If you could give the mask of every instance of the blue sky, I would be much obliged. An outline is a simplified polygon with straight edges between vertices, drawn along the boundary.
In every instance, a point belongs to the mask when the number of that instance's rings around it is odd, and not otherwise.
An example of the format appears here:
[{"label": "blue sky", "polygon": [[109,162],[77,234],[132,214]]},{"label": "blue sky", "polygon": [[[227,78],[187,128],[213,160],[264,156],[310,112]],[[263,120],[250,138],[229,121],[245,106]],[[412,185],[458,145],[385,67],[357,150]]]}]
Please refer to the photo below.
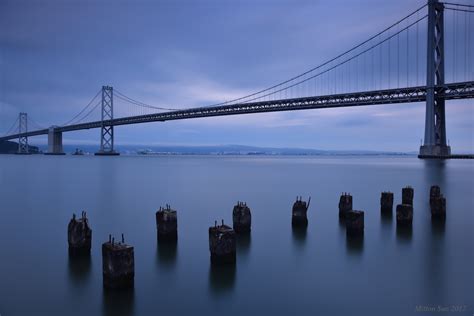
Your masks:
[{"label": "blue sky", "polygon": [[[174,108],[200,106],[231,99],[275,84],[315,66],[366,39],[425,3],[417,0],[383,1],[272,1],[268,0],[220,1],[48,1],[0,0],[0,134],[8,129],[20,111],[24,111],[40,125],[46,126],[65,123],[82,109],[103,85],[111,85],[126,95],[150,104]],[[198,119],[116,127],[115,144],[171,144],[184,145],[235,144],[280,147],[300,147],[324,149],[360,149],[408,151],[417,150],[424,131],[424,103],[367,107],[272,113]],[[454,151],[474,151],[474,100],[447,102],[447,133]],[[99,144],[99,129],[63,134],[65,143]],[[46,137],[34,137],[29,143],[46,143]],[[125,107],[122,113],[140,114]],[[469,48],[470,59],[474,59],[474,49]]]}]

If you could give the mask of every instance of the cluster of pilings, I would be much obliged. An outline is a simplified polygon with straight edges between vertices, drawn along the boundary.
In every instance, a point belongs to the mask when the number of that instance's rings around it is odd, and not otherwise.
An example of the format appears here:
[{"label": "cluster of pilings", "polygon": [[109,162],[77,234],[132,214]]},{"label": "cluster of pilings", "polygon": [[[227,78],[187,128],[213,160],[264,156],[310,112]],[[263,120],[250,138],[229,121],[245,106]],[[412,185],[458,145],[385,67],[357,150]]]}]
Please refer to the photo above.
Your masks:
[{"label": "cluster of pilings", "polygon": [[[219,226],[216,220],[213,226],[208,228],[210,259],[212,265],[236,264],[236,241],[238,234],[249,234],[251,230],[251,212],[246,202],[239,202],[234,207],[232,213],[233,227],[224,224],[223,219]],[[103,284],[105,288],[129,288],[134,286],[134,247],[126,244],[122,233],[121,241],[117,242],[110,234],[108,241],[102,244],[102,256]],[[90,255],[92,234],[86,212],[82,212],[79,220],[74,213],[68,225],[68,234],[69,254],[75,256],[81,256]],[[349,193],[345,192],[340,195],[339,206],[339,218],[345,224],[348,240],[357,240],[364,235],[364,211],[353,209],[353,196]],[[156,214],[157,242],[177,243],[177,211],[167,204],[164,208],[160,207]],[[411,228],[413,219],[413,207],[414,189],[408,186],[402,189],[402,203],[396,206],[397,227],[407,227]],[[446,199],[442,194],[439,186],[435,185],[430,188],[430,206],[432,219],[442,220],[446,218]],[[294,203],[292,209],[292,226],[306,228],[308,224],[307,213],[310,204],[311,196],[306,203],[299,195]],[[382,216],[391,216],[393,211],[394,194],[390,192],[382,192],[380,199],[380,208]]]}]

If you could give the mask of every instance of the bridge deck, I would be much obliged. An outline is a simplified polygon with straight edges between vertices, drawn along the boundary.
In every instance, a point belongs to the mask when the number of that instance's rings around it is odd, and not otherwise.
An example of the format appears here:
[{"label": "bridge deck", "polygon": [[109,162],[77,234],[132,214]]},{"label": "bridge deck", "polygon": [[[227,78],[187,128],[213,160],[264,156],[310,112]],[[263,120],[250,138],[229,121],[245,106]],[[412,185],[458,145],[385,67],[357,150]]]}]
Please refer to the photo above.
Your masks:
[{"label": "bridge deck", "polygon": [[[61,132],[98,128],[102,126],[102,124],[115,126],[150,122],[176,120],[206,117],[257,113],[268,112],[302,110],[341,107],[364,106],[369,105],[403,103],[422,102],[426,101],[426,96],[428,87],[423,86],[372,91],[342,94],[319,96],[296,98],[244,103],[210,107],[203,107],[144,115],[118,118],[112,120],[91,122],[58,127],[54,130]],[[446,100],[459,99],[474,98],[474,81],[447,84],[441,87],[436,87],[437,93],[443,95]],[[43,129],[20,134],[13,134],[0,138],[0,141],[18,138],[20,136],[32,136],[48,134],[48,129]]]}]

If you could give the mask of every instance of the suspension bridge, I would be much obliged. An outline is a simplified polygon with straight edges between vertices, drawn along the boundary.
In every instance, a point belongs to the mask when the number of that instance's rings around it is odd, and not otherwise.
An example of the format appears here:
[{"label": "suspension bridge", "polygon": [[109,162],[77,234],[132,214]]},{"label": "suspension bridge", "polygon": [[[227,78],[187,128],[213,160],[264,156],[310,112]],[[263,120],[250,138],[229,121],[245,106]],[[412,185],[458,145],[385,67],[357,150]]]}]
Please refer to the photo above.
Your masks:
[{"label": "suspension bridge", "polygon": [[471,20],[474,13],[474,5],[429,0],[426,4],[356,46],[321,64],[287,80],[247,95],[220,103],[197,107],[185,107],[176,108],[148,104],[132,98],[109,86],[103,86],[86,106],[67,122],[45,128],[38,124],[25,113],[21,113],[0,141],[18,139],[18,154],[29,154],[28,137],[48,134],[48,154],[63,155],[62,133],[96,128],[100,129],[100,148],[96,155],[118,155],[114,148],[114,126],[219,116],[281,111],[288,111],[422,102],[426,102],[424,141],[419,150],[419,158],[451,158],[451,147],[447,144],[445,102],[449,100],[474,98],[474,24]]}]

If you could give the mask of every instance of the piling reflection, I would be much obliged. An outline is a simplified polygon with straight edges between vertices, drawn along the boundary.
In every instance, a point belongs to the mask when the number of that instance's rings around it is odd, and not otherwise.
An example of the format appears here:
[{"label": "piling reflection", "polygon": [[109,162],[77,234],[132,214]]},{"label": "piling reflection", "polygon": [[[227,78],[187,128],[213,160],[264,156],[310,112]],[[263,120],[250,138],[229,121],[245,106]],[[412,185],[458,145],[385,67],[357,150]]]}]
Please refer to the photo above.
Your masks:
[{"label": "piling reflection", "polygon": [[165,268],[166,268],[170,269],[175,267],[176,262],[177,258],[177,246],[178,242],[176,241],[172,241],[168,242],[159,242],[157,246],[157,260],[159,265]]},{"label": "piling reflection", "polygon": [[384,229],[393,227],[392,226],[393,220],[393,212],[381,212],[381,223]]},{"label": "piling reflection", "polygon": [[348,251],[349,254],[359,255],[362,254],[364,246],[364,238],[363,233],[362,235],[356,236],[346,235],[346,247]]},{"label": "piling reflection", "polygon": [[435,219],[435,218],[431,220],[431,228],[433,237],[438,238],[440,238],[444,236],[445,230],[446,219]]},{"label": "piling reflection", "polygon": [[103,301],[102,308],[104,316],[126,316],[134,314],[134,289],[118,289],[110,290],[103,288]]},{"label": "piling reflection", "polygon": [[427,183],[430,185],[436,184],[441,186],[441,188],[445,188],[445,177],[446,161],[442,159],[424,159],[424,171]]},{"label": "piling reflection", "polygon": [[246,233],[244,234],[238,234],[236,237],[236,249],[239,257],[242,256],[247,256],[249,252],[251,244],[251,235],[250,233]]},{"label": "piling reflection", "polygon": [[71,280],[75,285],[79,286],[85,283],[88,278],[89,278],[91,269],[91,258],[90,254],[76,255],[69,254],[68,259],[68,265],[69,275]]},{"label": "piling reflection", "polygon": [[216,265],[211,264],[209,270],[209,286],[212,293],[220,295],[232,292],[235,284],[236,272],[236,264]]},{"label": "piling reflection", "polygon": [[307,227],[305,226],[294,226],[293,225],[292,230],[293,241],[295,245],[300,247],[304,246],[306,242],[307,232]]},{"label": "piling reflection", "polygon": [[396,232],[397,237],[397,241],[400,243],[410,243],[412,239],[413,231],[413,230],[412,226],[397,225]]}]

